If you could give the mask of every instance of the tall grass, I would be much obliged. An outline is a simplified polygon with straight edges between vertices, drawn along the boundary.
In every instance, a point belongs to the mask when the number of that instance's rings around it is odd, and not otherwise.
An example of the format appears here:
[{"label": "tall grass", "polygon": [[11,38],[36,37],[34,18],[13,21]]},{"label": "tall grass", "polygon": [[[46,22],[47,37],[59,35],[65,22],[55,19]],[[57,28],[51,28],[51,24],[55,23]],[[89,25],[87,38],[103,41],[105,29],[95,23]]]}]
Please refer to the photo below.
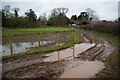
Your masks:
[{"label": "tall grass", "polygon": [[92,23],[87,25],[81,26],[81,28],[89,30],[92,30],[97,31],[101,33],[109,33],[107,34],[118,36],[120,34],[118,33],[120,30],[118,29],[120,25],[120,23],[116,22],[108,22],[106,23]]}]

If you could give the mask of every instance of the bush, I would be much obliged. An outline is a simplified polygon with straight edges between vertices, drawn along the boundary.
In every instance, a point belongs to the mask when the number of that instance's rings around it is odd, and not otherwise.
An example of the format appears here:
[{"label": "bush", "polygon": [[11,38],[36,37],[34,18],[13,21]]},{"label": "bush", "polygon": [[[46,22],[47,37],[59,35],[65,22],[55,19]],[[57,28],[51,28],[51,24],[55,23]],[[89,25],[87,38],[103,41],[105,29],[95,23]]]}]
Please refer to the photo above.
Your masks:
[{"label": "bush", "polygon": [[119,35],[118,31],[119,32],[118,26],[120,26],[120,23],[118,22],[108,22],[106,23],[98,23],[88,24],[81,27],[82,28],[84,29],[97,31],[103,33],[108,33],[112,35]]},{"label": "bush", "polygon": [[7,23],[5,24],[7,25],[2,27],[13,28],[27,28],[31,27],[31,28],[39,26],[37,24],[37,22],[30,20],[29,19],[20,17],[21,18],[8,18],[5,23]]}]

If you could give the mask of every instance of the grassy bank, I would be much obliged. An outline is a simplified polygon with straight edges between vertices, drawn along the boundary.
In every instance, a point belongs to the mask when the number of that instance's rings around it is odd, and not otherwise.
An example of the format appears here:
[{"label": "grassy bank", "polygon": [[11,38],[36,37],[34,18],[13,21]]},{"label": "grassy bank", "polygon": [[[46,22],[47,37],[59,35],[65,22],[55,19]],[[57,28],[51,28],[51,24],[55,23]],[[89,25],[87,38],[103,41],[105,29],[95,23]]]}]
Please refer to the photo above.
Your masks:
[{"label": "grassy bank", "polygon": [[[120,76],[117,74],[120,74],[120,70],[119,69],[120,63],[117,61],[120,61],[120,55],[117,54],[117,52],[115,52],[114,53],[110,55],[105,63],[105,69],[101,71],[102,72],[98,74],[97,77],[98,78],[117,78]],[[83,30],[89,32],[90,32],[98,36],[104,37],[105,38],[109,41],[113,43],[111,44],[114,44],[118,49],[119,51],[120,50],[120,45],[118,45],[119,43],[119,38],[117,36],[113,36],[106,33],[101,33],[96,31],[81,29],[80,27],[79,30]],[[119,52],[118,50],[118,54]]]},{"label": "grassy bank", "polygon": [[35,49],[27,51],[28,52],[24,52],[17,54],[10,55],[6,56],[3,56],[3,59],[12,57],[13,56],[18,56],[24,54],[28,54],[35,53],[40,52],[38,53],[45,52],[50,52],[63,49],[70,47],[77,43],[81,43],[79,42],[83,39],[75,32],[72,32],[71,35],[71,40],[70,40],[62,45],[58,45],[47,47],[39,47]]},{"label": "grassy bank", "polygon": [[48,31],[70,31],[71,29],[67,27],[48,27],[44,28],[17,28],[7,29],[2,31],[2,36],[6,36],[15,35],[30,34],[37,32]]}]

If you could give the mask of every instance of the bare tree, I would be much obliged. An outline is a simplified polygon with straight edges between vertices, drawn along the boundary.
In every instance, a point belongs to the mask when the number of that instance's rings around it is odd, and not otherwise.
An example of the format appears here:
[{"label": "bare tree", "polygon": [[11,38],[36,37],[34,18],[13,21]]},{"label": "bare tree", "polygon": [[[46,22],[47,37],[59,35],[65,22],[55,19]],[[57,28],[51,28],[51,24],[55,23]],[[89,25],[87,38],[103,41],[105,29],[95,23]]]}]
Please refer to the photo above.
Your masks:
[{"label": "bare tree", "polygon": [[98,21],[99,20],[99,16],[97,15],[96,11],[93,10],[89,8],[88,7],[85,11],[89,14],[89,18],[92,18],[93,21]]},{"label": "bare tree", "polygon": [[43,13],[43,14],[39,16],[38,20],[41,21],[47,21],[47,19],[46,15],[47,17],[46,13]]},{"label": "bare tree", "polygon": [[15,12],[15,17],[18,17],[18,12],[20,9],[16,7],[14,9],[13,7],[14,14]]},{"label": "bare tree", "polygon": [[51,12],[51,17],[56,16],[57,16],[62,13],[64,15],[66,15],[67,11],[68,13],[68,8],[54,8]]},{"label": "bare tree", "polygon": [[6,5],[3,10],[4,10],[6,16],[8,19],[8,16],[10,12],[11,6],[10,5]]},{"label": "bare tree", "polygon": [[66,15],[67,11],[68,13],[68,8],[54,8],[54,10],[53,8],[49,17],[48,22],[50,25],[60,26],[64,26],[68,24],[70,21],[68,17]]}]

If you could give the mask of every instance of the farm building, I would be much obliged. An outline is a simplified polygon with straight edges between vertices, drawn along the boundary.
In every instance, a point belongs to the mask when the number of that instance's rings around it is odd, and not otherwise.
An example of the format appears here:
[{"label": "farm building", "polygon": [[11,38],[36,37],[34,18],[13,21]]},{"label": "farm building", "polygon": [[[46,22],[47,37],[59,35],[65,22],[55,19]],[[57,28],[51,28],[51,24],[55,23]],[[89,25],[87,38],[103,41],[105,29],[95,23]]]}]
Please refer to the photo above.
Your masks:
[{"label": "farm building", "polygon": [[38,22],[39,25],[47,25],[48,24],[47,21],[41,21],[43,22]]}]

